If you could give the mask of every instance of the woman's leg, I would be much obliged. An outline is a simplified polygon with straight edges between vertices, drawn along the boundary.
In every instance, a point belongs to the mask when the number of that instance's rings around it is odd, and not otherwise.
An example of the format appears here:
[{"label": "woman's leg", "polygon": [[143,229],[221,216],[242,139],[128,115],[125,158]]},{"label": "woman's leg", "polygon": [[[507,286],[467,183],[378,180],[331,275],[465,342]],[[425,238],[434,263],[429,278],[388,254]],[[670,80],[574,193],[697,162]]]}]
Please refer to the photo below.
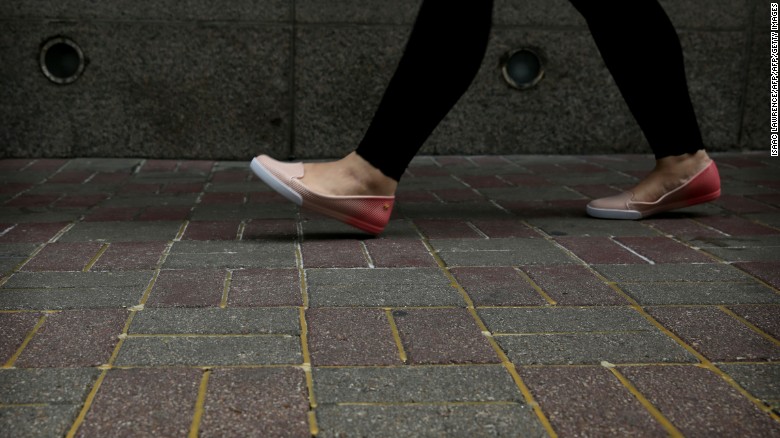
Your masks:
[{"label": "woman's leg", "polygon": [[492,0],[424,0],[403,55],[366,133],[356,151],[341,160],[329,163],[307,164],[303,182],[309,187],[322,193],[337,195],[392,195],[405,169],[431,133],[471,84],[481,65],[488,42],[492,20]]},{"label": "woman's leg", "polygon": [[654,201],[708,165],[710,160],[705,151],[698,124],[689,95],[680,41],[672,23],[657,0],[570,0],[586,20],[600,52],[622,95],[648,141],[656,157],[656,168],[632,190],[636,200]]}]

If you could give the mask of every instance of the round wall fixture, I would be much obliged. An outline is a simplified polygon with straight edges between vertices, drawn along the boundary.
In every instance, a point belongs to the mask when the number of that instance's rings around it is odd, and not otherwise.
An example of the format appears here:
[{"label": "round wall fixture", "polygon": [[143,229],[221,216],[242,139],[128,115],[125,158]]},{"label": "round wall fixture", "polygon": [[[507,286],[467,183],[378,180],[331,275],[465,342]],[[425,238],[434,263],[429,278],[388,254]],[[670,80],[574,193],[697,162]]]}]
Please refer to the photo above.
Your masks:
[{"label": "round wall fixture", "polygon": [[39,59],[40,66],[44,75],[52,82],[59,84],[69,84],[78,79],[83,72],[85,67],[85,60],[83,52],[79,46],[73,41],[64,37],[56,37],[50,39],[43,44],[41,48]]},{"label": "round wall fixture", "polygon": [[544,70],[542,62],[540,58],[535,51],[527,48],[524,48],[508,52],[502,57],[501,64],[502,73],[505,80],[512,87],[522,90],[533,87],[544,77]]}]

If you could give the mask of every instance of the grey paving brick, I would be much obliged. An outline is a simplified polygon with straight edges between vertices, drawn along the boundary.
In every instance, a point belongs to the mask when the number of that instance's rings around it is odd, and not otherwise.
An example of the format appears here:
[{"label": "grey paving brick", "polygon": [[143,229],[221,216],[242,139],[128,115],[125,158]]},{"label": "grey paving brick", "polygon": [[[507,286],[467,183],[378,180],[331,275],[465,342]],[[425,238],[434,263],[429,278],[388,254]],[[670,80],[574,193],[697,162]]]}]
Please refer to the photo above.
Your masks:
[{"label": "grey paving brick", "polygon": [[719,364],[718,367],[730,376],[740,385],[756,397],[764,401],[777,403],[780,402],[780,364],[774,363],[768,363],[766,364]]},{"label": "grey paving brick", "polygon": [[448,266],[503,266],[549,264],[571,264],[576,262],[562,250],[552,243],[542,239],[531,238],[529,239],[496,239],[476,240],[472,239],[456,240],[435,240],[430,243]]},{"label": "grey paving brick", "polygon": [[453,288],[445,275],[437,268],[404,268],[384,269],[314,269],[306,270],[309,297],[311,307],[338,306],[394,307],[411,306],[461,306],[465,305],[461,295]]},{"label": "grey paving brick", "polygon": [[378,437],[392,437],[491,436],[509,436],[542,437],[547,436],[537,419],[529,408],[519,404],[497,404],[475,406],[453,405],[418,405],[410,406],[354,405],[324,405],[317,408],[317,417],[320,430],[318,437],[365,436]]},{"label": "grey paving brick", "polygon": [[523,402],[523,397],[505,368],[500,365],[490,366],[427,366],[379,368],[375,367],[357,368],[314,368],[314,390],[318,403],[325,404],[333,403],[426,402],[453,402],[508,401]]},{"label": "grey paving brick", "polygon": [[188,241],[181,241],[174,244],[163,267],[167,269],[210,268],[230,268],[234,269],[259,267],[268,268],[296,267],[295,246],[290,242],[282,241],[248,242],[214,241],[210,242]]},{"label": "grey paving brick", "polygon": [[136,314],[128,332],[130,334],[283,334],[298,335],[300,331],[298,310],[290,308],[246,308],[202,309],[168,308],[160,309],[148,308]]},{"label": "grey paving brick", "polygon": [[[103,203],[101,207],[145,207],[150,206],[185,207],[194,205],[199,195],[191,193],[174,195],[162,194],[157,195],[146,193],[141,195],[134,193],[132,194],[115,196]],[[151,179],[145,180],[136,179],[131,183],[142,184],[152,184],[157,182]]]},{"label": "grey paving brick", "polygon": [[56,222],[70,222],[78,219],[83,213],[79,210],[63,210],[51,211],[41,208],[19,207],[13,207],[3,206],[0,210],[0,222],[8,223],[29,222],[45,223]]},{"label": "grey paving brick", "polygon": [[399,210],[402,215],[409,218],[424,218],[439,219],[443,218],[467,220],[472,219],[483,219],[498,220],[511,218],[510,214],[489,202],[465,202],[463,203],[450,203],[446,204],[440,203],[409,203],[400,206]]},{"label": "grey paving brick", "polygon": [[171,240],[175,238],[182,224],[181,222],[164,222],[80,222],[61,237],[58,241],[63,242],[95,241],[106,242],[128,242],[151,241],[162,241]]},{"label": "grey paving brick", "polygon": [[667,265],[593,265],[594,268],[608,279],[619,283],[632,282],[713,282],[718,281],[745,282],[750,281],[748,276],[738,269],[732,266],[723,264],[671,264]]},{"label": "grey paving brick", "polygon": [[705,248],[704,251],[705,251],[727,261],[771,261],[780,262],[780,246],[774,247],[763,247],[757,248],[753,247],[747,248]]},{"label": "grey paving brick", "polygon": [[151,366],[170,365],[201,366],[269,364],[296,364],[301,362],[300,340],[297,336],[284,335],[272,336],[243,336],[237,337],[225,336],[203,337],[129,337],[124,344],[116,361],[116,365],[147,365]]},{"label": "grey paving brick", "polygon": [[47,310],[116,307],[128,307],[138,304],[154,273],[144,272],[102,273],[92,272],[32,273],[15,273],[0,290],[0,309],[38,309]]},{"label": "grey paving brick", "polygon": [[45,406],[16,406],[0,407],[0,436],[6,437],[21,438],[57,437],[65,435],[80,407],[79,405],[49,405]]},{"label": "grey paving brick", "polygon": [[540,228],[548,234],[554,236],[657,236],[656,232],[636,221],[607,221],[596,219],[581,217],[574,218],[529,218],[528,222],[535,226]]},{"label": "grey paving brick", "polygon": [[605,332],[610,331],[651,331],[655,328],[636,311],[627,307],[586,308],[566,307],[556,307],[554,308],[535,308],[479,309],[478,314],[491,332],[498,333],[516,333],[520,334],[543,333]]},{"label": "grey paving brick", "polygon": [[37,245],[31,244],[0,244],[0,275],[10,272],[27,259],[32,252],[36,249]]},{"label": "grey paving brick", "polygon": [[550,187],[520,187],[492,188],[480,189],[480,192],[491,199],[498,200],[507,200],[511,201],[516,200],[524,201],[537,200],[579,199],[586,200],[581,194],[561,186],[554,186]]},{"label": "grey paving brick", "polygon": [[44,403],[65,404],[69,403],[76,404],[81,404],[92,384],[99,374],[99,370],[92,368],[66,368],[62,369],[0,369],[0,404],[23,404]]},{"label": "grey paving brick", "polygon": [[119,172],[130,173],[134,168],[140,164],[141,159],[135,158],[122,159],[120,158],[76,158],[68,161],[64,169],[69,171],[76,170],[85,170],[95,172]]},{"label": "grey paving brick", "polygon": [[513,363],[521,365],[542,364],[554,365],[575,364],[599,364],[602,360],[614,363],[695,362],[694,356],[661,332],[624,332],[599,334],[523,335],[499,336],[497,339]]},{"label": "grey paving brick", "polygon": [[622,283],[618,285],[641,304],[652,305],[675,304],[751,304],[780,303],[780,296],[767,287],[757,283],[709,282],[691,282],[683,283],[661,282],[652,282],[650,283]]}]

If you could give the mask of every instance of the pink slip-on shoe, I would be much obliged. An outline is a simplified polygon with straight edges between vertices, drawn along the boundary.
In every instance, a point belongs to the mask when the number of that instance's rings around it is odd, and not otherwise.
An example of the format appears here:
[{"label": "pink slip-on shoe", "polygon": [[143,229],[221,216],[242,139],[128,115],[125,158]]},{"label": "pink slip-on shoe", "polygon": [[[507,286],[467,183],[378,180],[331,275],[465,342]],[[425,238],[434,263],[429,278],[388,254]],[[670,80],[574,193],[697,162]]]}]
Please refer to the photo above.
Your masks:
[{"label": "pink slip-on shoe", "polygon": [[630,190],[620,194],[591,201],[586,208],[587,213],[592,217],[611,219],[640,219],[655,214],[675,209],[682,208],[714,200],[718,198],[721,194],[719,173],[714,161],[680,186],[664,195],[655,202],[642,202],[633,200],[634,195]]},{"label": "pink slip-on shoe", "polygon": [[317,193],[307,188],[300,180],[304,174],[304,168],[303,163],[285,163],[277,161],[265,155],[261,155],[252,160],[250,167],[254,173],[273,189],[294,203],[305,208],[321,213],[376,236],[381,233],[389,221],[395,198],[394,196],[334,196]]}]

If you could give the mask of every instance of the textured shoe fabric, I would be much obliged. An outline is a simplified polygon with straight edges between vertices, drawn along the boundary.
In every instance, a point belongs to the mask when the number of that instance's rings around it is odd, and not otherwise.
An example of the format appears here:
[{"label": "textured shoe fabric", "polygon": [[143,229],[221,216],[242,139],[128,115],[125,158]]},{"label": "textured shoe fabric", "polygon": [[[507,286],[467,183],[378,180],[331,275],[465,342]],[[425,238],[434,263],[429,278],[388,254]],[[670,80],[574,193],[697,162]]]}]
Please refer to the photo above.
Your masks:
[{"label": "textured shoe fabric", "polygon": [[395,196],[331,196],[317,193],[307,188],[300,180],[304,174],[304,168],[303,163],[286,163],[277,161],[265,155],[261,155],[253,159],[250,165],[253,172],[272,188],[285,197],[300,206],[326,215],[371,234],[377,235],[381,233],[389,221],[395,199]]},{"label": "textured shoe fabric", "polygon": [[612,196],[593,200],[587,205],[586,210],[589,215],[597,218],[618,219],[640,219],[655,214],[675,209],[687,207],[717,199],[721,194],[719,173],[713,160],[710,164],[677,188],[667,193],[654,202],[642,202],[633,200],[634,194],[628,191]]}]

